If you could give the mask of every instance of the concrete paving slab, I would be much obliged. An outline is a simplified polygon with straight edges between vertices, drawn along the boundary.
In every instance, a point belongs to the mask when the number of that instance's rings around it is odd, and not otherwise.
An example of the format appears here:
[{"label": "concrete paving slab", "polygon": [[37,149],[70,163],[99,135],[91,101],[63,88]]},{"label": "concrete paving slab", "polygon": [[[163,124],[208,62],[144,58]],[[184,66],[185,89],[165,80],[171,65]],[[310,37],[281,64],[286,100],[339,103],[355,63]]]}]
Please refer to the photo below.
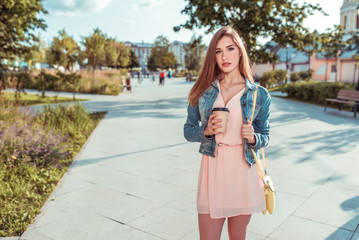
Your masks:
[{"label": "concrete paving slab", "polygon": [[270,235],[270,238],[277,240],[291,239],[292,240],[350,240],[351,236],[352,236],[352,232],[324,224],[304,219],[291,216],[277,229]]},{"label": "concrete paving slab", "polygon": [[143,230],[161,238],[170,240],[173,239],[179,239],[183,237],[197,228],[197,220],[196,215],[186,213],[172,208],[167,207],[163,207],[156,210],[126,224],[138,229],[143,229]]},{"label": "concrete paving slab", "polygon": [[103,235],[98,239],[111,240],[127,239],[146,240],[158,240],[162,239],[162,238],[155,236],[149,233],[147,233],[141,230],[124,225],[119,227],[120,228],[110,232],[109,232]]},{"label": "concrete paving slab", "polygon": [[359,224],[359,210],[354,210],[349,208],[341,207],[336,204],[330,203],[327,201],[320,201],[309,199],[292,215],[295,216],[321,223],[325,223],[325,224],[337,227],[342,229],[347,230],[354,232]]}]

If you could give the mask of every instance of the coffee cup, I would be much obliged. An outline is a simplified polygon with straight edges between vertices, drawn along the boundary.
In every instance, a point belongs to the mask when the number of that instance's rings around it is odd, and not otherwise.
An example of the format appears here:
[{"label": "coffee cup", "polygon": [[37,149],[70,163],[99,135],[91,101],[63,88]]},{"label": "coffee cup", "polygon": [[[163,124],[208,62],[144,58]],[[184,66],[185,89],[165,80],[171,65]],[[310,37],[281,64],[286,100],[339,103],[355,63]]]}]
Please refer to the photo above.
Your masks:
[{"label": "coffee cup", "polygon": [[221,108],[213,108],[212,113],[216,113],[217,117],[216,115],[215,119],[221,119],[222,121],[221,123],[222,127],[220,128],[215,129],[215,134],[222,133],[224,133],[226,130],[228,117],[229,111],[229,109],[224,107],[219,107]]}]

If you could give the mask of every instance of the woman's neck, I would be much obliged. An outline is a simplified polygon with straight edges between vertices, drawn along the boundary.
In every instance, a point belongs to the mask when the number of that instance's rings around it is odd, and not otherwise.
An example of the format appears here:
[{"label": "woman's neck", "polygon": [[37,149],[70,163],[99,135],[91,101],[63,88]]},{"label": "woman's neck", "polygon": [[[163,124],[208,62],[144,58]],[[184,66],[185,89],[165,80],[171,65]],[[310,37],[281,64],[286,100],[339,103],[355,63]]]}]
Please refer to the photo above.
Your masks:
[{"label": "woman's neck", "polygon": [[235,71],[233,71],[229,73],[223,74],[223,79],[221,81],[222,84],[229,85],[241,83],[245,83],[245,79],[242,76],[239,70]]}]

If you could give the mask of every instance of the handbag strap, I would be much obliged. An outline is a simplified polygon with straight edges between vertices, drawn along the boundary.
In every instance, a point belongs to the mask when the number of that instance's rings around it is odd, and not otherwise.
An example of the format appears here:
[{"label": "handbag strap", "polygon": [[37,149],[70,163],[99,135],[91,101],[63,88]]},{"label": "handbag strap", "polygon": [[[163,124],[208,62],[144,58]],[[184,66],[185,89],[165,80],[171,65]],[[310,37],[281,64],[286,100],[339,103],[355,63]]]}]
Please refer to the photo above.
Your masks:
[{"label": "handbag strap", "polygon": [[[250,122],[250,124],[252,124],[254,116],[255,109],[256,105],[258,89],[258,87],[257,86],[255,92],[254,90],[253,105],[252,112]],[[257,168],[262,179],[263,181],[264,177],[264,174],[259,164],[259,162],[253,149],[251,149],[253,155],[257,166]],[[266,162],[265,157],[264,150],[262,147],[261,152],[262,152],[263,164],[264,171],[266,174]]]}]

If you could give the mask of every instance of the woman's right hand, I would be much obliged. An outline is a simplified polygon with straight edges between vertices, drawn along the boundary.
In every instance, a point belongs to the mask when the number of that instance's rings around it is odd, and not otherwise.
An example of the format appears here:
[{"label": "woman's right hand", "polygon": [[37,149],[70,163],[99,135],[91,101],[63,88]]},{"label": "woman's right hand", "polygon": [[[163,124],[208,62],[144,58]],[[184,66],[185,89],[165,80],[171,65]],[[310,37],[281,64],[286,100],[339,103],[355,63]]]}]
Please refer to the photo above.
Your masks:
[{"label": "woman's right hand", "polygon": [[216,113],[212,113],[209,118],[207,125],[204,130],[204,135],[209,136],[216,134],[215,131],[217,129],[222,127],[222,120],[220,118],[216,118],[217,114]]}]

